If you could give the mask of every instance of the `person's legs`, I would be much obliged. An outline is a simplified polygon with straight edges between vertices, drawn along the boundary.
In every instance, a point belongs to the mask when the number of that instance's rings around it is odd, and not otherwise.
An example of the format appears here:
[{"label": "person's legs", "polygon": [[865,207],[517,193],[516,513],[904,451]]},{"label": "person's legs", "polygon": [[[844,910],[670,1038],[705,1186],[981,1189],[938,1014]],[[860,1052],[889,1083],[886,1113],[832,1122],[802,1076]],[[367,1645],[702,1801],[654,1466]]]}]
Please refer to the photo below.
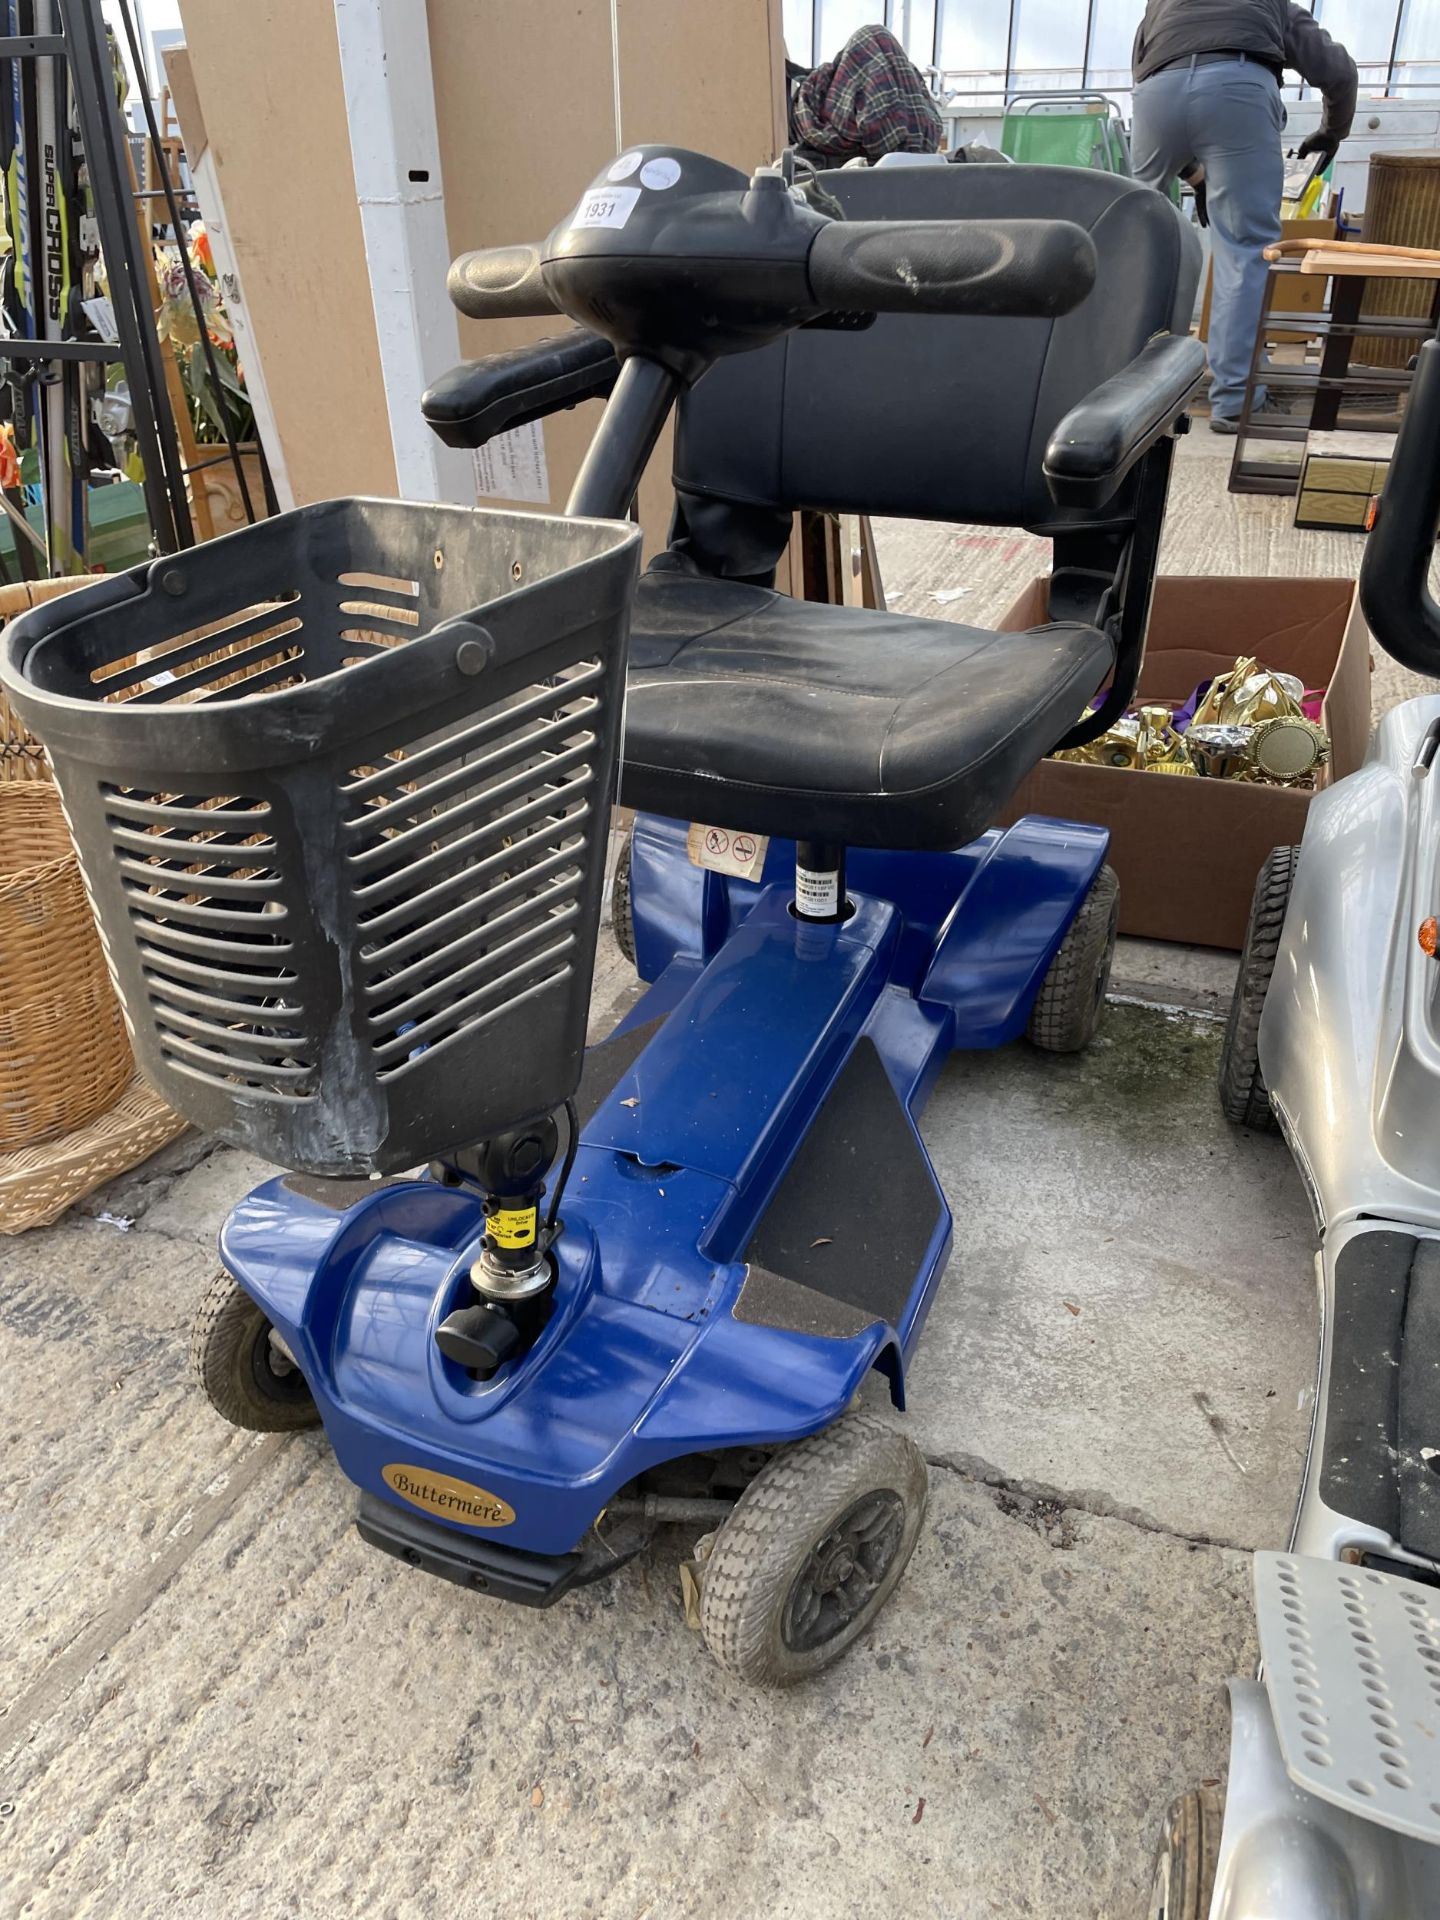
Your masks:
[{"label": "person's legs", "polygon": [[1194,157],[1189,148],[1187,100],[1191,71],[1185,67],[1167,69],[1138,84],[1133,95],[1132,170],[1137,179],[1164,192]]},{"label": "person's legs", "polygon": [[[1190,96],[1190,141],[1206,175],[1213,264],[1213,292],[1209,344],[1212,417],[1234,419],[1240,414],[1261,314],[1267,273],[1263,250],[1281,237],[1280,206],[1283,188],[1283,105],[1273,76],[1254,63],[1224,62],[1196,69]],[[1254,404],[1263,404],[1264,388],[1258,388]]]}]

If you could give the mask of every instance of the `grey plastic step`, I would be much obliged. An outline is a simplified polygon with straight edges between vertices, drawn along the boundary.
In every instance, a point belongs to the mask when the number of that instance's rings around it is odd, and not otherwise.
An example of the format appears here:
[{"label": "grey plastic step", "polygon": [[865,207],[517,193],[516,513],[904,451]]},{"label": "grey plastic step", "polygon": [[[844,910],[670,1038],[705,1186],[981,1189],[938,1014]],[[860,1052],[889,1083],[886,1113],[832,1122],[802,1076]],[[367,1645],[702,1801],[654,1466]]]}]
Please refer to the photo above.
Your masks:
[{"label": "grey plastic step", "polygon": [[1265,1681],[1286,1770],[1298,1787],[1364,1818],[1419,1840],[1440,1843],[1440,1591],[1400,1577],[1321,1558],[1263,1552],[1254,1558],[1256,1605]]}]

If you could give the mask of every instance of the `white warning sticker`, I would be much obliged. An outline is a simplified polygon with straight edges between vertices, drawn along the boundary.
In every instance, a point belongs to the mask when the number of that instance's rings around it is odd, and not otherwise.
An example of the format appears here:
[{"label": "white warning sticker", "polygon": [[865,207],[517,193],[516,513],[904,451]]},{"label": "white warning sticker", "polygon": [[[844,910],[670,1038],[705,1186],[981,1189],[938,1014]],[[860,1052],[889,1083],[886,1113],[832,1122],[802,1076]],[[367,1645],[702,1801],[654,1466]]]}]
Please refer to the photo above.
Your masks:
[{"label": "white warning sticker", "polygon": [[795,906],[798,913],[809,919],[829,919],[837,917],[840,912],[839,873],[834,871],[818,872],[804,868],[797,863],[795,881]]},{"label": "white warning sticker", "polygon": [[570,222],[571,228],[624,228],[641,196],[640,187],[612,187],[590,191],[580,202]]},{"label": "white warning sticker", "polygon": [[687,834],[687,850],[691,864],[742,879],[756,881],[760,879],[768,846],[768,837],[692,823]]},{"label": "white warning sticker", "polygon": [[474,452],[477,496],[503,499],[538,505],[548,504],[550,499],[548,468],[542,425],[537,421],[496,436]]}]

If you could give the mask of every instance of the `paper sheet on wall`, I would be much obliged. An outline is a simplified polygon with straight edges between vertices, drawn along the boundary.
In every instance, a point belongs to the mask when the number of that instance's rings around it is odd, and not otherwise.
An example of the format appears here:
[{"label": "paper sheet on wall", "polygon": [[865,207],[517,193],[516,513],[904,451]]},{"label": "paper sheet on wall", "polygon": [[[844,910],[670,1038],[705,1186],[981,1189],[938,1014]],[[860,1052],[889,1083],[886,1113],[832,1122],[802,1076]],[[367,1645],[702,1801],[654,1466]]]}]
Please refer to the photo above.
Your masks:
[{"label": "paper sheet on wall", "polygon": [[477,495],[535,504],[549,504],[550,497],[547,460],[542,425],[537,421],[499,435],[474,452]]}]

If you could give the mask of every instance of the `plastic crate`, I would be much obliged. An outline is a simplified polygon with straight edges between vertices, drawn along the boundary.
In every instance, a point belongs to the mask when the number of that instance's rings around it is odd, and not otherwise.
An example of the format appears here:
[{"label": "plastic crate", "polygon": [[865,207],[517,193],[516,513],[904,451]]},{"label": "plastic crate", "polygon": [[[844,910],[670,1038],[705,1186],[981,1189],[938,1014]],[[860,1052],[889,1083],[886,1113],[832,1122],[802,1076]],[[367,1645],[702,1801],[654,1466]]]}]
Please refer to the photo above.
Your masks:
[{"label": "plastic crate", "polygon": [[37,608],[6,629],[0,676],[18,711],[48,748],[140,1063],[159,1092],[193,1122],[280,1165],[317,1174],[386,1172],[410,1166],[562,1105],[579,1084],[619,730],[639,531],[622,523],[347,499],[303,508]]}]

